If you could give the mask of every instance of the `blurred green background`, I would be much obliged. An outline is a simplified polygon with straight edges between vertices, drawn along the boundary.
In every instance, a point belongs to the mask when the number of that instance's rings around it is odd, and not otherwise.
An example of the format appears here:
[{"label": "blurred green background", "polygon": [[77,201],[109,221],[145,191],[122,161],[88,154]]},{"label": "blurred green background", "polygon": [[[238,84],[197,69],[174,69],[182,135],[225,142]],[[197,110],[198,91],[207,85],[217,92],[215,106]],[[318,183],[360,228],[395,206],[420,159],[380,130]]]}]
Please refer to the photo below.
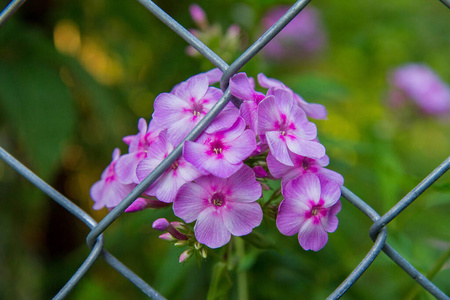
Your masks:
[{"label": "blurred green background", "polygon": [[[118,146],[124,154],[128,147],[120,140],[123,136],[137,133],[137,122],[140,117],[151,119],[153,98],[191,76],[214,67],[204,59],[187,56],[185,50],[187,44],[136,1],[73,1],[29,0],[0,30],[0,145],[99,221],[107,214],[107,210],[93,211],[89,189],[110,161],[112,150]],[[450,120],[422,116],[414,111],[393,111],[386,105],[388,85],[386,75],[389,70],[409,62],[423,62],[433,68],[445,82],[450,82],[450,11],[437,0],[355,1],[322,0],[312,2],[320,12],[329,41],[326,49],[313,58],[295,63],[275,64],[265,61],[259,54],[243,68],[251,77],[262,71],[269,77],[280,79],[310,102],[325,104],[328,110],[328,120],[316,121],[320,138],[331,160],[330,168],[343,174],[346,186],[380,213],[385,213],[450,154]],[[47,299],[55,295],[80,265],[89,252],[84,240],[89,231],[83,224],[40,192],[4,163],[0,161],[0,299]],[[277,232],[274,221],[267,221],[255,230],[271,237],[284,251],[260,250],[248,245],[239,268],[247,271],[250,299],[323,299],[333,291],[360,262],[372,245],[368,232],[372,222],[344,199],[338,231],[329,235],[329,242],[321,252],[303,252],[295,237],[286,237]],[[198,264],[193,260],[185,264],[178,264],[178,256],[183,251],[159,239],[151,227],[152,222],[162,216],[175,220],[170,208],[122,215],[105,233],[106,249],[169,299],[201,299],[206,297],[214,259]],[[420,271],[428,273],[450,249],[450,174],[446,174],[388,226],[388,242]],[[224,30],[234,23],[241,27],[243,48],[233,53],[223,53],[229,63],[262,32],[259,23],[264,13],[275,5],[293,2],[271,0],[211,1],[196,1],[204,8],[210,22],[220,24]],[[406,299],[414,294],[415,282],[382,253],[357,283],[345,294],[344,299]],[[144,295],[100,258],[71,294],[69,299],[141,299]],[[167,0],[155,2],[188,29],[195,27],[188,13],[191,1]],[[445,292],[450,295],[450,263],[448,259],[433,280]],[[415,299],[433,299],[427,292],[419,291]],[[235,281],[230,292],[230,299],[237,297]],[[9,2],[1,1],[1,9]]]}]

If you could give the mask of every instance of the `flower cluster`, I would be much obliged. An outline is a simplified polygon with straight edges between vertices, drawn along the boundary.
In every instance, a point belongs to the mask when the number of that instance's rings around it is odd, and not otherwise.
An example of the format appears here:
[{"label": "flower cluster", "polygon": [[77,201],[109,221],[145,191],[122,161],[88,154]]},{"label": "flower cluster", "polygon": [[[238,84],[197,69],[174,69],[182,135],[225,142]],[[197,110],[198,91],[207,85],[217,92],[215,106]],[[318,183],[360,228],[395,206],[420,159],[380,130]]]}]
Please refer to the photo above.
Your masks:
[{"label": "flower cluster", "polygon": [[389,77],[389,83],[391,88],[389,93],[391,104],[396,107],[402,106],[407,100],[411,100],[424,113],[430,115],[438,115],[442,116],[450,114],[450,88],[445,82],[444,83],[434,71],[424,64],[406,64],[390,72]]},{"label": "flower cluster", "polygon": [[274,191],[270,205],[278,209],[276,224],[281,233],[287,235],[298,234],[299,243],[304,249],[317,251],[327,243],[327,233],[336,230],[338,222],[336,216],[340,209],[340,187],[343,183],[343,176],[326,168],[329,162],[324,146],[318,141],[316,125],[307,118],[325,119],[327,112],[322,105],[309,103],[279,81],[259,73],[257,80],[260,86],[266,89],[265,93],[255,90],[255,80],[240,72],[231,78],[229,86],[232,95],[242,100],[242,105],[238,108],[229,103],[195,141],[184,141],[187,135],[221,97],[224,93],[214,86],[220,79],[222,72],[215,69],[194,76],[174,87],[170,93],[162,93],[154,100],[154,112],[148,128],[145,119],[139,119],[138,133],[122,140],[129,145],[128,153],[121,156],[119,150],[114,151],[113,160],[103,173],[100,180],[91,187],[91,197],[95,201],[94,210],[105,206],[110,209],[115,206],[168,156],[179,143],[183,143],[183,154],[125,211],[129,212],[172,205],[174,214],[187,223],[196,222],[193,231],[186,230],[189,226],[180,222],[170,223],[164,219],[157,220],[152,227],[161,231],[168,231],[160,237],[190,248],[184,252],[183,260],[196,251],[203,257],[207,256],[202,244],[212,248],[218,248],[228,243],[232,236],[242,236],[250,234],[262,221],[264,213],[261,204],[263,197],[263,187],[268,188],[264,181],[281,179],[280,191]]}]

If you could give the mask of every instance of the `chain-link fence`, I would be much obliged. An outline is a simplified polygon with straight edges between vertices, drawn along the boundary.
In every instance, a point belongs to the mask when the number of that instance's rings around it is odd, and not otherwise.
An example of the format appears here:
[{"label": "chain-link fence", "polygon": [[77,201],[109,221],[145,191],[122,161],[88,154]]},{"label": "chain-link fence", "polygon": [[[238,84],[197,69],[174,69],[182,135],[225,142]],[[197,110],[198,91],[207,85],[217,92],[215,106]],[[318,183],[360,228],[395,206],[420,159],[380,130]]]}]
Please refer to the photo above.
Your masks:
[{"label": "chain-link fence", "polygon": [[[110,265],[142,291],[146,295],[154,299],[165,299],[162,295],[124,265],[104,248],[103,232],[123,213],[125,209],[147,189],[182,153],[183,141],[171,152],[169,156],[105,217],[98,224],[92,217],[46,183],[2,148],[0,148],[0,157],[15,170],[55,201],[84,223],[91,230],[87,237],[87,245],[92,249],[89,255],[63,288],[56,294],[55,299],[61,299],[69,294],[97,259],[101,257]],[[450,299],[450,298],[386,242],[387,234],[387,225],[394,219],[450,168],[450,156],[409,193],[382,216],[347,188],[342,186],[342,196],[370,218],[374,222],[369,231],[374,244],[367,254],[353,271],[335,290],[327,299],[338,299],[356,282],[369,267],[374,260],[382,251],[397,264],[419,284],[432,295],[439,299]],[[195,140],[226,105],[230,101],[239,107],[239,100],[233,97],[228,88],[229,79],[249,61],[299,13],[311,0],[299,0],[270,28],[237,59],[230,66],[221,58],[153,2],[149,0],[139,0],[140,3],[223,72],[220,85],[224,93],[219,101],[184,140]],[[25,1],[21,0],[14,0],[0,13],[0,26],[4,24]],[[450,0],[439,0],[446,6],[450,8]]]}]

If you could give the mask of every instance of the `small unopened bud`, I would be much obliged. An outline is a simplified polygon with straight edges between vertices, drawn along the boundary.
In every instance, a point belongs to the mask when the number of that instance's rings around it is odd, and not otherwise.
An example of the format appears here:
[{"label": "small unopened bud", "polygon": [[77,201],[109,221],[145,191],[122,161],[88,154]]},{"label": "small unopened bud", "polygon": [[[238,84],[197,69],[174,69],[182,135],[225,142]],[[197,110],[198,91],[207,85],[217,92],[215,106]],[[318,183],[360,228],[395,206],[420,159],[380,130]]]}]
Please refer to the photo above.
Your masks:
[{"label": "small unopened bud", "polygon": [[177,239],[173,237],[170,233],[167,232],[162,234],[158,237],[161,239],[172,242],[173,241],[177,241]]},{"label": "small unopened bud", "polygon": [[152,225],[152,228],[159,231],[166,231],[169,226],[169,222],[164,218],[160,218],[156,220],[155,220]]},{"label": "small unopened bud", "polygon": [[261,166],[255,166],[253,169],[254,173],[255,171],[255,176],[259,178],[262,178],[267,177],[268,174],[267,173],[263,167]]},{"label": "small unopened bud", "polygon": [[199,252],[201,256],[205,259],[207,258],[207,250],[204,248],[202,248]]},{"label": "small unopened bud", "polygon": [[181,254],[179,258],[179,262],[181,263],[184,262],[191,257],[192,253],[192,251],[193,250],[190,249],[186,250],[182,253]]},{"label": "small unopened bud", "polygon": [[261,185],[263,190],[270,191],[271,189],[266,183],[262,182],[260,182]]},{"label": "small unopened bud", "polygon": [[188,245],[190,243],[186,240],[179,240],[173,244],[177,247],[183,247]]},{"label": "small unopened bud", "polygon": [[233,39],[239,38],[240,32],[240,27],[238,25],[234,24],[232,24],[228,29],[226,34],[228,38]]},{"label": "small unopened bud", "polygon": [[202,248],[202,244],[200,244],[197,240],[194,244],[194,248],[197,250],[200,250],[198,249]]},{"label": "small unopened bud", "polygon": [[192,4],[189,8],[190,14],[193,20],[198,27],[202,29],[203,28],[207,26],[207,21],[206,14],[202,8],[198,5],[196,4]]},{"label": "small unopened bud", "polygon": [[181,240],[187,240],[188,238],[187,236],[176,229],[175,226],[172,225],[172,223],[168,225],[167,231],[170,232],[176,239]]}]

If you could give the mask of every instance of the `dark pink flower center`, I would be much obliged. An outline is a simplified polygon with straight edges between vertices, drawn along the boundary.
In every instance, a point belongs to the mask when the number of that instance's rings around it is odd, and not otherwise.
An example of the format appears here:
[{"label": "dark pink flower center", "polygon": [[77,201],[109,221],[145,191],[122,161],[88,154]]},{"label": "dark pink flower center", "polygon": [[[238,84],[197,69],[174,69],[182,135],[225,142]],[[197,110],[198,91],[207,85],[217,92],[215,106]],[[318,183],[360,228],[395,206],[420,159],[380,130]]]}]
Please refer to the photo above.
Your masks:
[{"label": "dark pink flower center", "polygon": [[302,163],[302,167],[305,171],[306,170],[311,167],[312,163],[313,165],[313,160],[310,159],[306,157],[304,159],[303,157]]},{"label": "dark pink flower center", "polygon": [[203,112],[203,105],[199,103],[195,102],[191,105],[191,111],[193,115],[197,117],[201,116],[201,115]]},{"label": "dark pink flower center", "polygon": [[322,207],[320,206],[314,206],[311,210],[311,216],[315,216],[319,214],[319,213],[322,209]]},{"label": "dark pink flower center", "polygon": [[281,114],[280,116],[281,118],[281,122],[277,122],[276,126],[279,128],[280,134],[284,136],[286,135],[288,131],[294,130],[296,129],[295,124],[290,121],[285,114]]},{"label": "dark pink flower center", "polygon": [[111,164],[108,170],[106,178],[105,177],[105,182],[108,183],[113,182],[115,181],[117,176],[115,170],[115,166],[116,162],[115,162]]},{"label": "dark pink flower center", "polygon": [[313,204],[311,208],[311,210],[305,212],[305,217],[308,218],[312,218],[312,220],[313,224],[317,224],[320,223],[321,218],[326,217],[328,210],[327,208],[323,206],[324,202],[323,199],[320,199],[319,202],[320,203],[314,204],[312,200],[310,200],[310,203]]},{"label": "dark pink flower center", "polygon": [[212,195],[211,200],[212,198],[211,202],[217,207],[219,207],[223,205],[225,201],[224,195],[221,193],[216,193]]},{"label": "dark pink flower center", "polygon": [[224,147],[223,143],[219,140],[214,140],[216,141],[211,142],[210,146],[210,150],[216,154],[221,154],[224,148]]}]

